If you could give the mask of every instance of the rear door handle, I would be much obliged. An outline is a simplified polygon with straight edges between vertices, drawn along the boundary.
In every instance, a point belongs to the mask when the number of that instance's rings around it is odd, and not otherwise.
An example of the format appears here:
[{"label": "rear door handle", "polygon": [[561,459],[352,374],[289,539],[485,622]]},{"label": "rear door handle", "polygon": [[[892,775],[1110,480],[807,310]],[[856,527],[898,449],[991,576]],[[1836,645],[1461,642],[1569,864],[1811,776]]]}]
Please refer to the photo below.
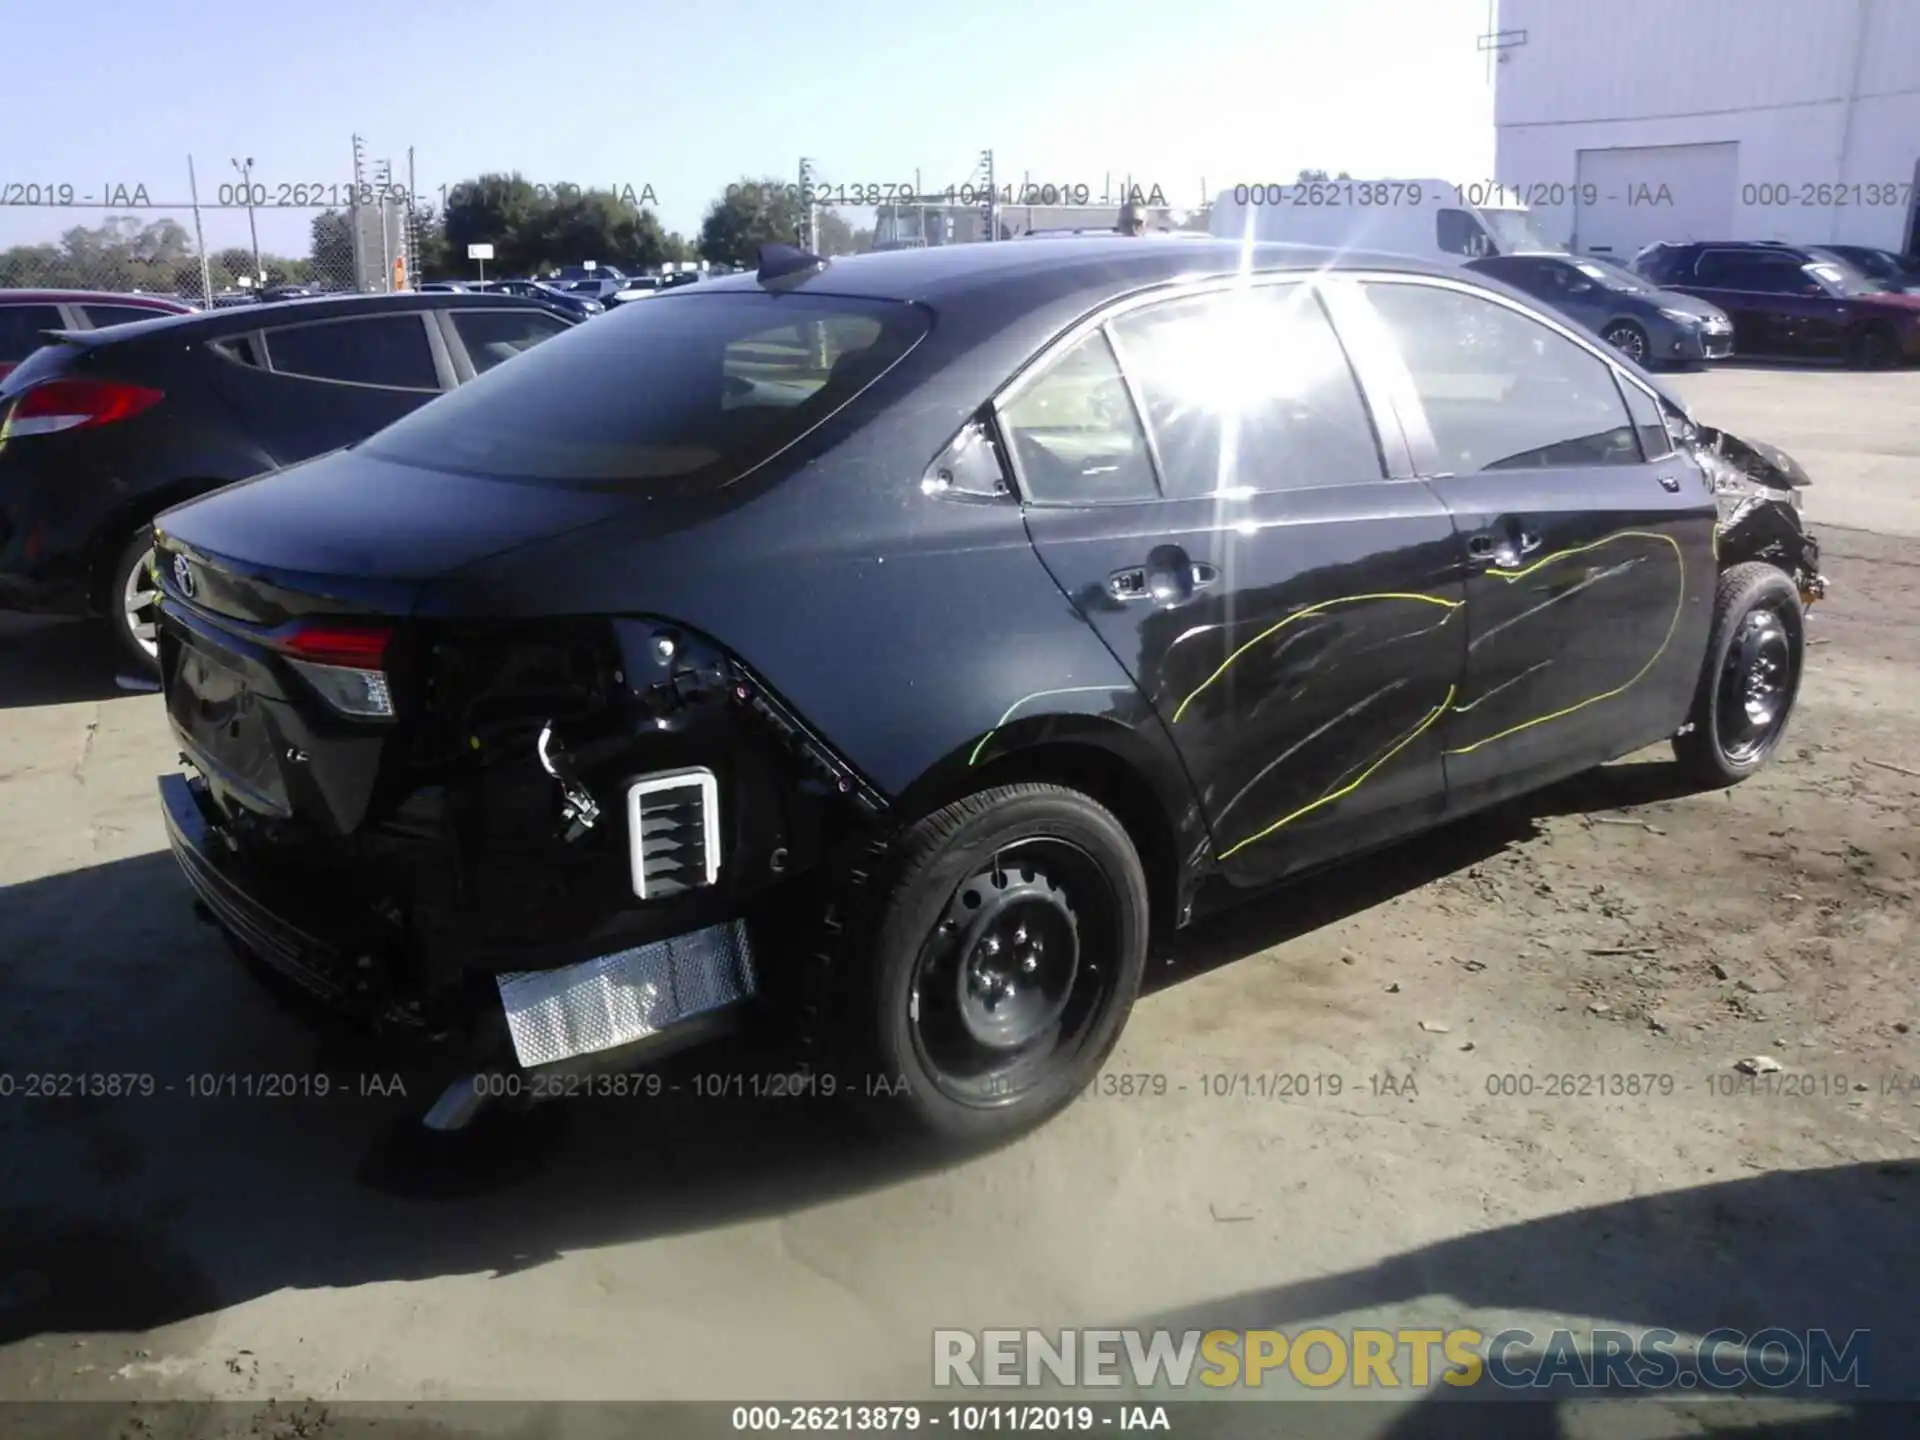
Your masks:
[{"label": "rear door handle", "polygon": [[1109,594],[1120,600],[1149,599],[1150,593],[1146,571],[1143,567],[1134,567],[1114,572],[1108,577],[1107,587]]}]

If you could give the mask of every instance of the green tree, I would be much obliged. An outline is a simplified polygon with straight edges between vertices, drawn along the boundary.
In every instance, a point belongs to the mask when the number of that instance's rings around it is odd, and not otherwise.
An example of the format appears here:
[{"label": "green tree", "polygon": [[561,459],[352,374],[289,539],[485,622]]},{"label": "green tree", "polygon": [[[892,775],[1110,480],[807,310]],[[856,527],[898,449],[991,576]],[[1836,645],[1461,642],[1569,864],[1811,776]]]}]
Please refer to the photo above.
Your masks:
[{"label": "green tree", "polygon": [[490,173],[454,185],[447,191],[442,216],[447,261],[456,267],[465,265],[468,246],[477,242],[496,246],[496,262],[503,272],[516,273],[531,264],[534,258],[524,252],[524,237],[535,237],[540,229],[540,212],[549,206],[541,191],[518,172],[508,174]]},{"label": "green tree", "polygon": [[253,255],[250,250],[240,247],[227,247],[215,253],[210,259],[212,275],[215,285],[234,286],[240,277],[253,274]]},{"label": "green tree", "polygon": [[310,226],[311,244],[310,258],[312,271],[325,283],[351,287],[355,283],[354,252],[351,217],[346,213],[332,208],[315,215]]},{"label": "green tree", "polygon": [[816,250],[820,255],[829,257],[853,254],[871,246],[871,232],[867,232],[867,245],[863,246],[857,243],[857,232],[837,210],[822,207],[816,214]]},{"label": "green tree", "polygon": [[[0,253],[0,286],[56,286],[89,289],[198,292],[198,266],[187,230],[172,219],[147,221],[135,216],[108,216],[99,226],[68,228],[57,244],[19,245]],[[192,283],[183,287],[183,272],[191,275]]]},{"label": "green tree", "polygon": [[799,243],[803,214],[797,196],[788,182],[774,177],[758,180],[748,177],[732,185],[710,205],[702,222],[698,247],[700,256],[716,264],[757,265],[760,246],[767,243]]},{"label": "green tree", "polygon": [[870,227],[856,227],[852,232],[852,253],[865,253],[872,250],[874,242],[874,230]]},{"label": "green tree", "polygon": [[416,205],[412,218],[416,249],[417,281],[448,277],[454,272],[442,215],[429,205]]}]

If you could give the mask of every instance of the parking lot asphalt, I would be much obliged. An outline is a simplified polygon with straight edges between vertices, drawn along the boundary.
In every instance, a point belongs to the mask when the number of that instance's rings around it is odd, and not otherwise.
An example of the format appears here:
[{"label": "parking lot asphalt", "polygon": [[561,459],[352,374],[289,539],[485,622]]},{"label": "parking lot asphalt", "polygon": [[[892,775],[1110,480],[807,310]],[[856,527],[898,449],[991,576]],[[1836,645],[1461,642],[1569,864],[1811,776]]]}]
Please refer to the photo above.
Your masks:
[{"label": "parking lot asphalt", "polygon": [[[89,627],[7,623],[0,640],[0,1073],[13,1078],[0,1122],[0,1399],[899,1398],[927,1396],[935,1327],[1424,1325],[1590,1324],[1874,1329],[1876,1384],[1920,1393],[1920,1239],[1920,1033],[1914,917],[1920,797],[1920,614],[1920,374],[1805,373],[1751,368],[1680,377],[1702,420],[1778,443],[1808,466],[1834,597],[1816,612],[1800,711],[1776,765],[1735,791],[1688,794],[1656,751],[1393,851],[1196,931],[1164,962],[1096,1090],[1036,1136],[965,1164],[934,1164],[876,1142],[828,1103],[680,1095],[557,1104],[437,1173],[393,1138],[396,1117],[427,1100],[297,1023],[196,921],[164,843],[152,779],[173,760],[159,697],[117,691],[106,641]],[[152,1077],[152,1095],[27,1098],[32,1075]],[[1761,1055],[1804,1084],[1756,1086],[1732,1067]],[[251,1088],[212,1077],[322,1076]],[[1378,1433],[1392,1417],[1369,1409],[1353,1433]],[[1638,1089],[1561,1079],[1634,1075]]]}]

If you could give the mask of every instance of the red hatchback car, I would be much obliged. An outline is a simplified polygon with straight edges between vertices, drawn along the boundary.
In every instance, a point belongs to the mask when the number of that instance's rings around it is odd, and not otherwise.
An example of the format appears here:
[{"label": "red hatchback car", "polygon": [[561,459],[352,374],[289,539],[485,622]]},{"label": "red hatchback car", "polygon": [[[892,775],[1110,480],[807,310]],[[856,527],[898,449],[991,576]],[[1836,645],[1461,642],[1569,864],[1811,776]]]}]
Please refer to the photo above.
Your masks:
[{"label": "red hatchback car", "polygon": [[72,290],[0,290],[0,379],[44,343],[45,330],[86,330],[153,318],[159,315],[192,313],[193,307],[177,300],[150,295]]}]

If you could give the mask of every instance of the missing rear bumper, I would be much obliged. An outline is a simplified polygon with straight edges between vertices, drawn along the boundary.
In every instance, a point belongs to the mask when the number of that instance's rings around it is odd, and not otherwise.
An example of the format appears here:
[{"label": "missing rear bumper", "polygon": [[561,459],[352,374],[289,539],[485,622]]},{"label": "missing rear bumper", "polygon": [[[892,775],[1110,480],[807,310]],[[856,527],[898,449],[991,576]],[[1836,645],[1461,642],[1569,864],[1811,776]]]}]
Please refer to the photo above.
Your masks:
[{"label": "missing rear bumper", "polygon": [[745,1001],[755,994],[756,978],[746,925],[736,920],[556,969],[499,975],[497,985],[517,1059],[528,1068],[625,1047],[683,1023]]}]

